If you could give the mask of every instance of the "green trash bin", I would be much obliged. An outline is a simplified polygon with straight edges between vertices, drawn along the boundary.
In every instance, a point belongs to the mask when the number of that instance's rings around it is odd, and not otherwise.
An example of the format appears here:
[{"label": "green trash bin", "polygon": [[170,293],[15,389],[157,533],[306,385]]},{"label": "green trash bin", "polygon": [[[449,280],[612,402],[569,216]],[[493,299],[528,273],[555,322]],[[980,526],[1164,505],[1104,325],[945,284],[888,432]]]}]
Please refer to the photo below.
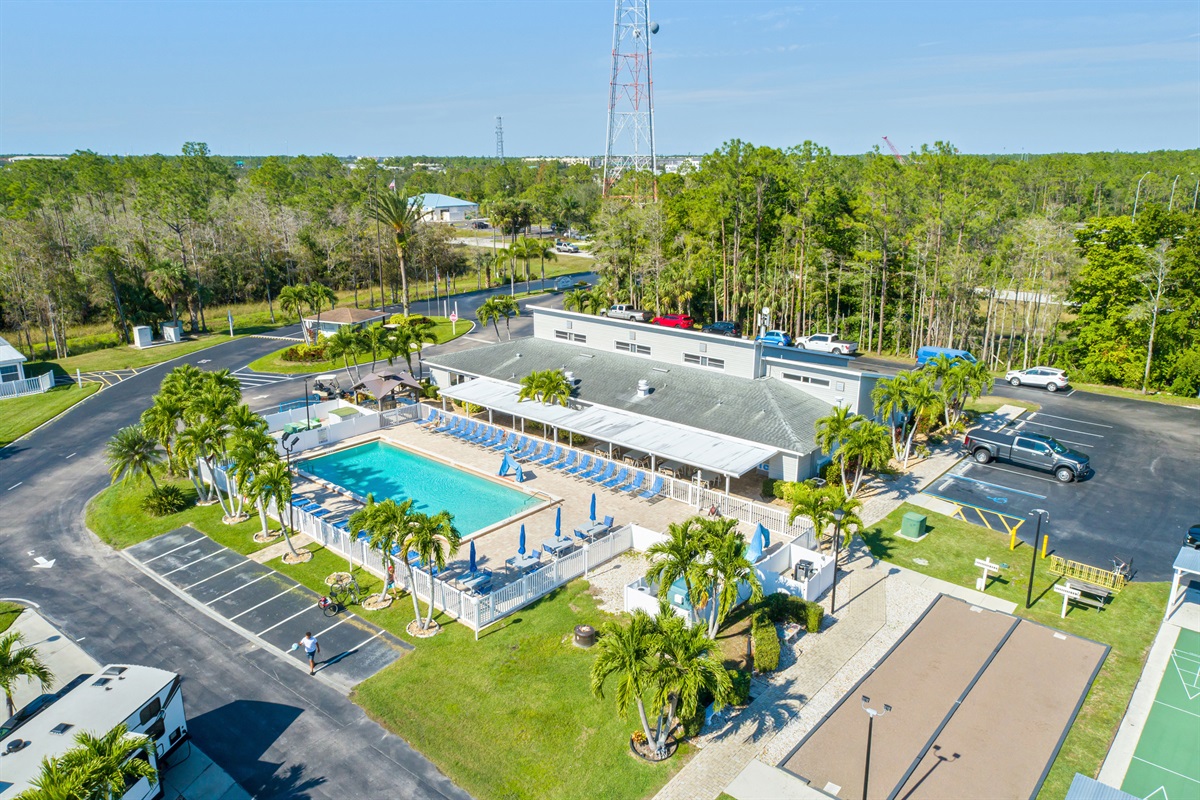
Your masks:
[{"label": "green trash bin", "polygon": [[913,512],[909,512],[903,515],[901,533],[904,537],[911,539],[918,539],[922,537],[927,533],[926,527],[927,517]]}]

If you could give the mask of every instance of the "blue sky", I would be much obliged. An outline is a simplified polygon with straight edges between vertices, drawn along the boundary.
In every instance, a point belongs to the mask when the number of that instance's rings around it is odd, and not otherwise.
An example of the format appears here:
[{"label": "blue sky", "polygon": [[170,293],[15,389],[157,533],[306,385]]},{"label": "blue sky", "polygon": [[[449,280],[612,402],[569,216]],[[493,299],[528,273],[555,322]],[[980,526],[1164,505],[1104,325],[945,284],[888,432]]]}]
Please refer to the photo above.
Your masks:
[{"label": "blue sky", "polygon": [[[606,0],[548,2],[28,2],[1,0],[0,5],[0,153],[40,152],[175,153],[186,140],[206,141],[215,153],[458,154],[494,154],[494,116],[503,115],[507,155],[587,155],[603,153],[613,6]],[[810,138],[838,153],[864,153],[887,136],[903,150],[942,140],[973,153],[1180,149],[1200,147],[1200,2],[1060,2],[815,2],[651,0],[651,15],[662,27],[653,40],[656,128],[659,153],[706,153],[730,138],[786,148]]]}]

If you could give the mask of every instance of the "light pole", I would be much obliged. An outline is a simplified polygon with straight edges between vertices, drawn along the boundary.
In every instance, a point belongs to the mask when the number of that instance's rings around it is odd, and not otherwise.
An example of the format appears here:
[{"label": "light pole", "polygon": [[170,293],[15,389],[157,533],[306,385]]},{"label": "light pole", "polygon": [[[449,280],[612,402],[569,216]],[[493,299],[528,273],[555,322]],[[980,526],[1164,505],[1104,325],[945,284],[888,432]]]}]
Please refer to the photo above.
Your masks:
[{"label": "light pole", "polygon": [[1172,184],[1172,188],[1169,202],[1169,206],[1168,210],[1170,213],[1173,209],[1173,201],[1177,184],[1180,177],[1180,175],[1177,175],[1174,180]]},{"label": "light pole", "polygon": [[1032,546],[1033,553],[1032,557],[1030,574],[1027,589],[1027,595],[1025,608],[1029,609],[1031,605],[1032,590],[1040,540],[1041,536],[1040,531],[1041,529],[1043,514],[1048,524],[1049,520],[1049,512],[1041,508],[1032,510],[1027,514],[1036,516],[1037,520],[1035,534]]},{"label": "light pole", "polygon": [[873,726],[874,721],[876,717],[880,717],[893,710],[890,705],[885,704],[882,712],[872,708],[868,705],[871,701],[868,696],[862,694],[861,699],[862,706],[868,715],[868,730],[864,771],[863,792],[862,796],[864,800],[868,798],[869,779]]},{"label": "light pole", "polygon": [[1143,179],[1152,173],[1151,172],[1147,172],[1140,178],[1137,184],[1137,189],[1135,193],[1135,203],[1133,209],[1131,220],[1136,220],[1136,215],[1140,193],[1140,189]]},{"label": "light pole", "polygon": [[[281,440],[281,445],[285,451],[289,484],[291,483],[291,461],[293,452],[299,440],[299,435],[293,435],[290,440],[285,439]],[[294,519],[294,496],[289,485],[289,504],[288,525],[294,533],[295,532]]]},{"label": "light pole", "polygon": [[841,509],[837,509],[832,512],[835,523],[834,546],[833,571],[833,576],[830,614],[836,613],[836,593],[838,566],[840,557],[841,525],[845,515],[845,511]]},{"label": "light pole", "polygon": [[306,431],[311,425],[309,410],[309,404],[308,377],[304,377],[304,398],[306,413]]}]

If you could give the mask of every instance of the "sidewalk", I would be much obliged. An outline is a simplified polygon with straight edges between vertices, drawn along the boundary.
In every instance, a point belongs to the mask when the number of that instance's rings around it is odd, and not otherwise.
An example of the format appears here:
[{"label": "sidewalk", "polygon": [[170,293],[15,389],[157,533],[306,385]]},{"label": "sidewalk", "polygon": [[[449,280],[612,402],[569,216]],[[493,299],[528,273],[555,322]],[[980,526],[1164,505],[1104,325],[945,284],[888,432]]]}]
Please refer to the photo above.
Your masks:
[{"label": "sidewalk", "polygon": [[[164,800],[250,800],[250,795],[189,740],[182,745],[161,764]],[[97,674],[102,666],[85,653],[73,640],[61,633],[32,609],[26,609],[9,630],[23,633],[25,646],[35,646],[40,656],[56,677],[54,690],[81,674]],[[40,686],[19,678],[14,694],[14,701],[19,709],[41,694]]]}]

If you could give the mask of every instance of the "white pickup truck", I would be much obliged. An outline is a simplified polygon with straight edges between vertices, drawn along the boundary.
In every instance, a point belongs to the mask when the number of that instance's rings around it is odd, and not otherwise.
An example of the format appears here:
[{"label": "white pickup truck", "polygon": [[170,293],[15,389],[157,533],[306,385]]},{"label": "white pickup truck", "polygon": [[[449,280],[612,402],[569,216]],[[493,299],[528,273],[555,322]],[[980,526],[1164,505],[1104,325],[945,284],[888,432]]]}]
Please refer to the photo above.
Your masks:
[{"label": "white pickup truck", "polygon": [[857,353],[858,343],[839,339],[835,334],[820,333],[809,336],[799,337],[795,342],[795,346],[799,348],[825,352],[841,355],[851,355]]},{"label": "white pickup truck", "polygon": [[642,310],[638,310],[635,306],[627,304],[617,304],[611,306],[603,312],[606,317],[617,319],[624,319],[643,322],[649,321],[651,315],[647,312]]}]

